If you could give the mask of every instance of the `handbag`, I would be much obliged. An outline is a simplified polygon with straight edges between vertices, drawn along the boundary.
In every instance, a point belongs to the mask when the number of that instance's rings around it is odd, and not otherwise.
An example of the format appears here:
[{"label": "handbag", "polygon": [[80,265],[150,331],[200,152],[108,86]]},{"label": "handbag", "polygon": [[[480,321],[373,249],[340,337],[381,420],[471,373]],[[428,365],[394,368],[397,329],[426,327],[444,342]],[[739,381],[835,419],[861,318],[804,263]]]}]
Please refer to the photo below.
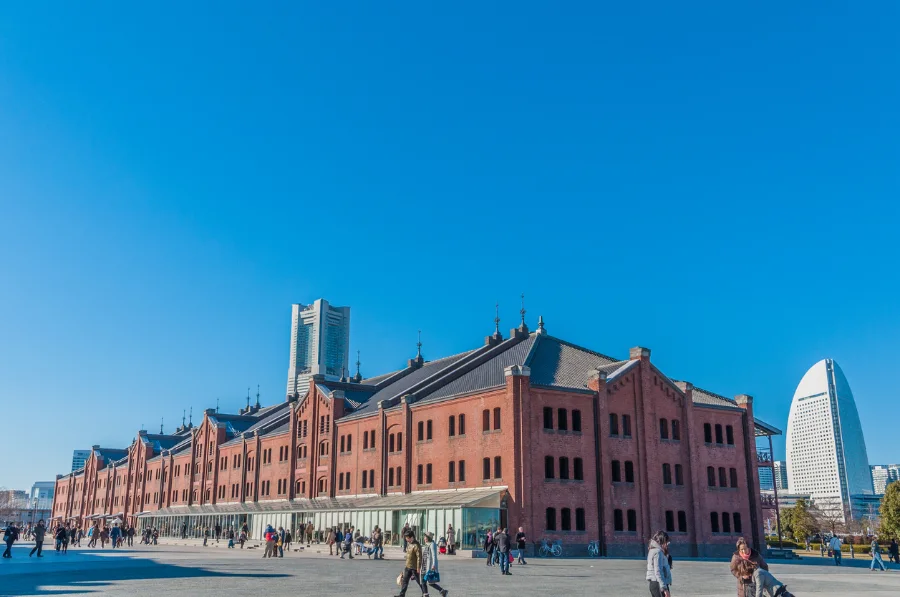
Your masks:
[{"label": "handbag", "polygon": [[511,552],[510,554],[509,552],[508,558],[510,563],[514,562],[514,558],[515,559]]},{"label": "handbag", "polygon": [[425,574],[423,578],[424,582],[432,583],[436,583],[440,582],[440,577],[438,572],[434,570],[428,570]]},{"label": "handbag", "polygon": [[403,577],[403,573],[400,573],[397,578],[396,581],[396,583],[398,586],[402,586]]}]

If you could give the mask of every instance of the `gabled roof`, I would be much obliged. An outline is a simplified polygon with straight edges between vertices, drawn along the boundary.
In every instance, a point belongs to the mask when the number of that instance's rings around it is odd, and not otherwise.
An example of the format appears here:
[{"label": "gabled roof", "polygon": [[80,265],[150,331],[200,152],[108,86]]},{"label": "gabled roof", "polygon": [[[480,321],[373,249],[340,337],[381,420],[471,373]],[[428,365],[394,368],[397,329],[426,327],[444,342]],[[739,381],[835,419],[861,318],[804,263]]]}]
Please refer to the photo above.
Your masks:
[{"label": "gabled roof", "polygon": [[732,409],[741,409],[734,400],[718,394],[694,386],[692,391],[693,401],[696,404],[720,407]]},{"label": "gabled roof", "polygon": [[184,440],[184,437],[172,435],[150,434],[140,434],[141,441],[146,445],[149,445],[157,455],[164,450],[170,449]]},{"label": "gabled roof", "polygon": [[591,372],[601,367],[626,363],[548,335],[537,335],[538,340],[534,352],[525,364],[531,368],[531,384],[536,385],[581,390],[585,390]]},{"label": "gabled roof", "polygon": [[125,449],[103,448],[97,448],[93,451],[100,455],[107,463],[111,463],[124,457],[127,457],[128,451]]}]

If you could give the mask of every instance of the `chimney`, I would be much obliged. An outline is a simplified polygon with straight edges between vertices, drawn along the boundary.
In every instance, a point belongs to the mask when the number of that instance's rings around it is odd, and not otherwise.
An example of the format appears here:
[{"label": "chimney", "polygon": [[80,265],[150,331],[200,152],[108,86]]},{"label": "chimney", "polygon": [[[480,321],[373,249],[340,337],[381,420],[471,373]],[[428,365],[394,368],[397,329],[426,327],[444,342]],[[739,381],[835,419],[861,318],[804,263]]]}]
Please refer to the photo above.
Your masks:
[{"label": "chimney", "polygon": [[651,353],[650,349],[638,346],[630,349],[629,356],[630,360],[639,360],[649,362]]}]

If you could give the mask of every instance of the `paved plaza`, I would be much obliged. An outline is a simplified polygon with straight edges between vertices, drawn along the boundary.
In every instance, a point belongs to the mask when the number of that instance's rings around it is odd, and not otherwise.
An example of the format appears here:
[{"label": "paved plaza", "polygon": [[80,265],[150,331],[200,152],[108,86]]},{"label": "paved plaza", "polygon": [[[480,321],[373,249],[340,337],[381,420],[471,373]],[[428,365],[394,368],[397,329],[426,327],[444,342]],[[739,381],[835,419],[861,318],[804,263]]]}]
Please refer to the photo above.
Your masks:
[{"label": "paved plaza", "polygon": [[[63,556],[50,549],[41,560],[28,557],[29,544],[15,548],[14,559],[0,561],[0,595],[142,595],[150,597],[209,595],[388,596],[397,594],[395,579],[402,566],[401,551],[388,552],[386,561],[372,561],[363,556],[351,561],[312,552],[286,554],[284,559],[261,559],[261,551],[192,546],[144,546],[113,551],[76,549]],[[482,560],[448,556],[439,560],[443,583],[453,597],[568,595],[648,596],[644,575],[644,561],[624,559],[531,559],[527,566],[512,565],[512,577],[502,577],[497,568],[487,568]],[[816,557],[791,563],[773,563],[771,569],[796,595],[890,597],[900,596],[900,571],[870,572],[865,560],[849,561],[840,569]],[[729,573],[727,561],[675,561],[673,597],[735,595],[734,581]],[[419,597],[415,586],[407,595]]]}]

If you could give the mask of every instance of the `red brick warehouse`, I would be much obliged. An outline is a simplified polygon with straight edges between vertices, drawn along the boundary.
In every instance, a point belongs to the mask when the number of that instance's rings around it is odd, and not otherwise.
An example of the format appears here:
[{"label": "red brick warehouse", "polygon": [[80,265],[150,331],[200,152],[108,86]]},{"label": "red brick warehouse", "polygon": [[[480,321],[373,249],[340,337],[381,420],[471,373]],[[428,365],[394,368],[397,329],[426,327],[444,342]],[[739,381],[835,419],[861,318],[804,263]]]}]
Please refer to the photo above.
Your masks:
[{"label": "red brick warehouse", "polygon": [[653,531],[665,528],[673,537],[673,553],[683,556],[719,556],[731,553],[737,535],[762,545],[762,520],[757,471],[756,436],[780,432],[753,418],[753,398],[743,395],[731,399],[671,379],[651,364],[649,348],[632,348],[628,359],[618,360],[548,335],[542,322],[534,333],[523,324],[505,339],[497,331],[476,349],[428,362],[419,353],[404,369],[376,377],[329,381],[317,374],[306,392],[269,407],[250,406],[233,415],[209,409],[198,426],[183,425],[173,435],[140,433],[127,450],[94,449],[84,469],[58,479],[53,516],[88,523],[118,518],[160,528],[165,535],[195,534],[204,527],[248,524],[256,537],[267,523],[293,528],[311,520],[317,529],[353,524],[366,533],[378,523],[394,543],[404,523],[442,536],[451,523],[463,548],[476,548],[492,526],[524,527],[532,539],[562,540],[567,554],[584,554],[589,541],[600,540],[601,555],[640,555]]}]

